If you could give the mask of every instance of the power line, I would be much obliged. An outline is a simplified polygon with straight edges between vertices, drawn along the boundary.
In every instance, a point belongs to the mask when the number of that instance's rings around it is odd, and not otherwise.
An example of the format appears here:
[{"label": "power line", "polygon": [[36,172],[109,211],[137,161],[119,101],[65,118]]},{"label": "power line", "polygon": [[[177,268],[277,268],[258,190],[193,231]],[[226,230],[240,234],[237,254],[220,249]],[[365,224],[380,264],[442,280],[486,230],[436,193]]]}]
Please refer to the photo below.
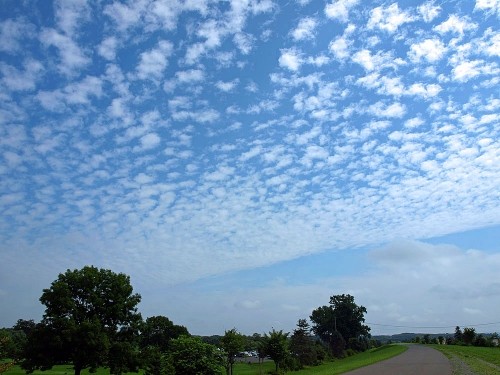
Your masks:
[{"label": "power line", "polygon": [[495,325],[500,324],[500,322],[483,323],[475,324],[461,324],[450,326],[419,326],[397,325],[393,325],[377,323],[372,323],[368,322],[365,324],[369,325],[385,327],[400,328],[426,329],[437,329],[454,328],[458,326],[467,327],[477,327],[482,326]]}]

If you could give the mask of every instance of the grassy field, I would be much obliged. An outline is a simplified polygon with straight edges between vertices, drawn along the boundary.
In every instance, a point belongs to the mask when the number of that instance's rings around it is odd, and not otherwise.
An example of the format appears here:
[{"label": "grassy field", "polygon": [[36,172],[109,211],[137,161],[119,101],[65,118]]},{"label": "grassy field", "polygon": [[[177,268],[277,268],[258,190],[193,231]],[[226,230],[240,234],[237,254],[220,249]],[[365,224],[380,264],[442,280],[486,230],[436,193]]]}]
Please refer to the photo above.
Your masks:
[{"label": "grassy field", "polygon": [[[387,345],[382,347],[375,349],[340,360],[325,363],[321,365],[294,372],[288,372],[292,375],[333,375],[340,374],[384,360],[395,356],[405,351],[407,347],[403,345]],[[234,369],[234,375],[259,375],[259,364],[238,364]],[[267,362],[263,364],[262,370],[262,374],[265,374],[269,371],[274,370],[274,362]]]},{"label": "grassy field", "polygon": [[[339,374],[375,363],[392,357],[404,352],[407,348],[403,345],[388,345],[375,349],[340,360],[325,363],[319,366],[309,368],[299,371],[288,373],[294,375],[334,375]],[[234,365],[234,375],[260,375],[259,364],[251,364],[242,363]],[[35,371],[32,375],[73,375],[73,370],[71,365],[60,365],[54,367],[50,370],[44,372],[40,371]],[[25,375],[25,372],[18,366],[14,366],[2,375]],[[274,362],[268,361],[262,365],[262,374],[264,375],[275,369]],[[109,369],[100,368],[94,375],[109,375]],[[81,375],[90,375],[88,370],[84,370]],[[130,373],[126,375],[138,375],[135,373]]]},{"label": "grassy field", "polygon": [[[55,365],[51,370],[43,371],[34,371],[33,374],[36,375],[73,375],[74,373],[73,367],[70,365]],[[18,366],[14,366],[2,375],[26,375],[25,371]],[[102,368],[98,368],[96,372],[92,374],[87,370],[82,370],[81,375],[106,375],[110,375],[109,369]],[[125,375],[139,375],[137,373],[128,373]],[[143,375],[144,371],[140,371],[139,374],[140,375]]]},{"label": "grassy field", "polygon": [[451,359],[457,357],[468,365],[472,371],[478,374],[487,375],[500,374],[500,348],[477,347],[469,346],[441,345],[433,345],[434,348],[442,352]]}]

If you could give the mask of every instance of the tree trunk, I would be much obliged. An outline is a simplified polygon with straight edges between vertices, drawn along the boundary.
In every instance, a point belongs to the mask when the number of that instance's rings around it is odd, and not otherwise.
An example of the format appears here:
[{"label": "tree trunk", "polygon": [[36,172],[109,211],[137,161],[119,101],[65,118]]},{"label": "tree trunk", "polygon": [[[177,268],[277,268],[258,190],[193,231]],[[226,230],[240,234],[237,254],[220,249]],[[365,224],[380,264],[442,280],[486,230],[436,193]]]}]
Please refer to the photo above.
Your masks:
[{"label": "tree trunk", "polygon": [[74,375],[80,375],[82,368],[79,366],[74,366]]}]

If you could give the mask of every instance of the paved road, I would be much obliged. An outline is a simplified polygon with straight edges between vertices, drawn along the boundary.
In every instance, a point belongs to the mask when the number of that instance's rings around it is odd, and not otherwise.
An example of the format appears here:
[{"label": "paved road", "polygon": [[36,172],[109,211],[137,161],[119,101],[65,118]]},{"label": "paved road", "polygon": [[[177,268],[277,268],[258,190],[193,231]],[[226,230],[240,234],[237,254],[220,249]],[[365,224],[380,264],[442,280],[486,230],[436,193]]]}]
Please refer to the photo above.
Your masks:
[{"label": "paved road", "polygon": [[452,375],[451,365],[447,358],[440,352],[431,348],[419,345],[409,345],[409,349],[402,354],[387,360],[362,368],[346,373],[346,375]]}]

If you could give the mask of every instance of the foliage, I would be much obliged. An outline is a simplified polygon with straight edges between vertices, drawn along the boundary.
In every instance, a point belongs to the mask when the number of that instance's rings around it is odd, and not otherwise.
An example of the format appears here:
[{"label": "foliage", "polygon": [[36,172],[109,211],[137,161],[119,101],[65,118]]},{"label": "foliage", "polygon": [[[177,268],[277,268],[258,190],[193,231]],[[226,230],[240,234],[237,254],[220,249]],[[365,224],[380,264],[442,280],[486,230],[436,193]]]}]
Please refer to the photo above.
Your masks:
[{"label": "foliage", "polygon": [[11,340],[10,335],[5,330],[1,330],[0,333],[0,374],[5,372],[14,365],[14,361],[4,361],[4,360],[7,356],[7,349]]},{"label": "foliage", "polygon": [[457,342],[461,342],[463,339],[463,334],[461,328],[458,326],[456,326],[454,336],[455,341]]},{"label": "foliage", "polygon": [[24,354],[25,358],[21,366],[28,372],[32,372],[36,369],[48,369],[56,364],[71,362],[74,367],[75,375],[79,375],[83,368],[95,369],[100,366],[110,366],[113,373],[119,374],[125,371],[129,366],[136,367],[134,358],[137,358],[134,342],[141,319],[136,307],[141,297],[133,292],[129,277],[123,274],[117,274],[109,270],[87,266],[79,270],[68,270],[54,281],[48,289],[44,289],[40,300],[46,307],[42,322],[36,325],[29,334]]},{"label": "foliage", "polygon": [[169,356],[176,375],[220,375],[223,368],[222,366],[223,362],[222,358],[217,348],[212,345],[202,342],[201,339],[194,337],[182,336],[171,341],[171,346]]},{"label": "foliage", "polygon": [[167,375],[174,374],[175,371],[168,355],[160,350],[159,347],[153,346],[148,346],[142,350],[144,370],[145,370],[145,375]]},{"label": "foliage", "polygon": [[265,353],[274,361],[275,365],[275,369],[276,373],[279,373],[280,369],[284,369],[286,361],[288,354],[288,337],[289,333],[285,333],[284,334],[282,330],[278,331],[274,330],[269,332],[269,335],[265,334],[264,336],[265,348]]},{"label": "foliage", "polygon": [[317,365],[320,361],[318,359],[318,354],[316,351],[316,346],[314,341],[310,334],[310,327],[308,323],[305,319],[299,319],[297,326],[290,340],[290,349],[292,353],[298,361],[298,367],[302,368],[305,366]]},{"label": "foliage", "polygon": [[[379,348],[368,350],[343,359],[332,361],[327,361],[320,365],[312,367],[307,367],[292,374],[296,375],[335,375],[340,374],[384,360],[395,356],[405,351],[408,347],[401,345],[386,345]],[[268,374],[272,372],[271,361],[263,363],[263,372],[260,372],[258,364],[238,363],[235,364],[235,374],[242,375],[258,375],[264,373]]]},{"label": "foliage", "polygon": [[306,319],[300,319],[297,323],[297,327],[293,332],[293,334],[290,339],[290,350],[297,362],[297,366],[293,366],[299,369],[305,366],[315,366],[320,364],[325,357],[325,352],[321,344],[314,341],[314,340],[310,333],[311,329]]},{"label": "foliage", "polygon": [[361,336],[368,336],[370,329],[368,326],[363,324],[365,320],[364,315],[367,311],[365,307],[356,305],[354,297],[348,294],[330,296],[329,306],[322,306],[312,311],[310,318],[313,324],[312,330],[316,334],[326,343],[328,344],[333,354],[337,356],[341,355],[343,350],[342,343],[351,338],[357,338]]},{"label": "foliage", "polygon": [[464,344],[469,345],[470,345],[473,343],[476,336],[475,329],[466,327],[463,331],[463,336],[462,334]]},{"label": "foliage", "polygon": [[474,373],[485,375],[494,374],[498,374],[500,370],[500,348],[488,347],[460,346],[462,345],[438,345],[434,347],[439,350],[449,357],[457,357],[468,365]]},{"label": "foliage", "polygon": [[245,340],[244,336],[239,333],[234,327],[233,329],[225,331],[224,335],[220,341],[221,346],[225,353],[226,357],[226,361],[225,366],[227,375],[233,375],[233,367],[235,360],[236,355],[243,350]]},{"label": "foliage", "polygon": [[170,341],[183,335],[189,335],[187,328],[183,326],[175,325],[171,320],[164,316],[154,316],[146,319],[144,323],[141,325],[140,344],[143,349],[150,346],[157,347],[162,352],[167,352],[169,347]]},{"label": "foliage", "polygon": [[10,357],[18,361],[23,359],[23,351],[27,343],[27,338],[35,328],[36,324],[32,319],[30,320],[18,319],[16,323],[11,330],[11,342],[12,340],[11,350],[9,354]]},{"label": "foliage", "polygon": [[183,326],[175,325],[171,320],[164,316],[154,316],[146,319],[141,326],[140,343],[142,358],[142,364],[145,369],[146,375],[164,375],[174,373],[173,367],[167,354],[172,340],[184,335],[189,336],[188,330]]}]

